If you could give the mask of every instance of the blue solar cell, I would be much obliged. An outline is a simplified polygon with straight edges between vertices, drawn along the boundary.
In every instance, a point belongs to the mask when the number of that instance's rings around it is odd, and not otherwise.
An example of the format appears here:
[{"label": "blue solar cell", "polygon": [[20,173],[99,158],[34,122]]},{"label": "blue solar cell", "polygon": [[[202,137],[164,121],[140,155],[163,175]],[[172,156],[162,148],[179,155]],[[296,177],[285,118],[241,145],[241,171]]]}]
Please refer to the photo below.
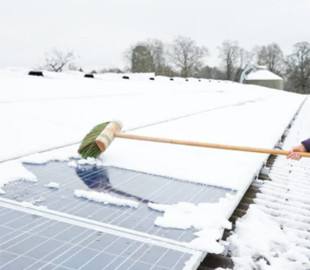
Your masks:
[{"label": "blue solar cell", "polygon": [[94,258],[98,253],[97,251],[85,248],[79,250],[72,255],[64,262],[61,264],[65,267],[73,268],[74,269],[78,269],[82,267],[83,265],[87,264],[90,258]]},{"label": "blue solar cell", "polygon": [[10,262],[6,264],[4,268],[2,267],[0,267],[0,269],[11,270],[23,270],[25,269],[34,263],[35,263],[35,260],[27,257],[19,256],[21,257],[16,257],[15,259]]},{"label": "blue solar cell", "polygon": [[[189,241],[195,238],[193,229],[186,231],[162,228],[155,226],[153,221],[163,213],[149,209],[146,203],[151,202],[163,204],[173,204],[182,201],[195,203],[210,202],[216,202],[227,193],[235,194],[235,191],[212,186],[192,183],[164,177],[111,167],[99,167],[92,165],[83,165],[76,168],[69,167],[65,162],[51,162],[45,165],[37,165],[27,164],[26,167],[36,175],[38,179],[38,184],[28,183],[24,182],[17,185],[7,185],[5,188],[6,193],[4,197],[21,201],[32,201],[39,205],[44,205],[51,209],[79,216],[122,227],[169,238],[181,241]],[[139,201],[140,205],[137,209],[126,207],[122,207],[111,205],[105,205],[79,198],[74,197],[74,189],[94,190],[109,193],[110,195],[125,199],[129,199]],[[52,181],[60,184],[59,190],[52,189],[48,189],[45,185]]]},{"label": "blue solar cell", "polygon": [[[144,269],[140,267],[148,267],[146,269],[153,267],[178,270],[183,268],[185,261],[190,259],[192,254],[179,251],[172,252],[169,248],[161,246],[156,246],[142,242],[118,236],[70,225],[66,223],[48,219],[43,217],[37,217],[41,224],[45,224],[45,229],[40,226],[35,230],[30,228],[23,230],[25,224],[19,223],[19,226],[10,227],[10,222],[6,225],[0,224],[0,231],[6,232],[11,234],[11,238],[1,243],[0,262],[0,269],[21,269],[26,270],[37,269],[90,269],[94,270],[99,269]],[[75,232],[75,241],[69,241],[62,232],[71,230]],[[15,217],[19,215],[22,217],[29,215],[19,211],[11,210]],[[54,235],[46,234],[48,229],[52,229]],[[0,215],[7,210],[4,208],[0,208]],[[56,240],[56,235],[60,238]],[[184,260],[179,260],[182,256]]]},{"label": "blue solar cell", "polygon": [[1,251],[0,254],[0,266],[5,265],[6,265],[18,257],[18,254],[13,254],[6,251]]},{"label": "blue solar cell", "polygon": [[97,270],[101,270],[102,268],[102,262],[107,263],[113,261],[113,260],[115,257],[115,256],[110,254],[104,253],[100,253],[99,255],[94,258],[88,261],[89,262],[80,269],[83,270],[90,270],[88,269]]},{"label": "blue solar cell", "polygon": [[[192,183],[175,179],[111,167],[99,167],[92,165],[82,165],[77,168],[70,167],[64,162],[50,162],[44,165],[25,164],[25,166],[37,176],[38,182],[34,184],[29,182],[10,183],[3,188],[7,193],[0,197],[19,202],[28,201],[38,206],[42,205],[57,212],[84,218],[84,225],[78,226],[73,223],[58,220],[58,216],[47,218],[43,215],[30,214],[21,208],[20,211],[0,207],[0,248],[6,252],[0,253],[0,270],[2,265],[10,266],[16,264],[16,270],[23,266],[25,270],[34,269],[154,269],[182,269],[186,261],[190,259],[193,253],[167,247],[161,244],[152,244],[135,238],[119,236],[115,233],[109,233],[88,228],[87,221],[97,221],[101,224],[109,224],[125,230],[129,229],[129,234],[136,232],[144,233],[149,236],[160,237],[167,240],[171,239],[182,242],[189,242],[195,238],[195,229],[181,230],[158,227],[154,224],[156,218],[163,214],[149,208],[148,203],[172,204],[180,202],[202,203],[207,202],[216,202],[228,193],[234,195],[235,191],[218,187]],[[119,198],[133,200],[139,202],[139,206],[134,208],[104,204],[75,197],[73,192],[78,189],[89,190],[106,193]],[[60,184],[59,189],[46,188],[47,183],[54,181]]]},{"label": "blue solar cell", "polygon": [[38,246],[34,248],[30,248],[27,252],[26,250],[25,255],[38,260],[39,260],[47,255],[46,254],[54,253],[54,251],[58,249],[58,247],[62,245],[63,243],[64,242],[60,241],[51,238],[49,239],[44,239],[41,244],[37,245]]}]

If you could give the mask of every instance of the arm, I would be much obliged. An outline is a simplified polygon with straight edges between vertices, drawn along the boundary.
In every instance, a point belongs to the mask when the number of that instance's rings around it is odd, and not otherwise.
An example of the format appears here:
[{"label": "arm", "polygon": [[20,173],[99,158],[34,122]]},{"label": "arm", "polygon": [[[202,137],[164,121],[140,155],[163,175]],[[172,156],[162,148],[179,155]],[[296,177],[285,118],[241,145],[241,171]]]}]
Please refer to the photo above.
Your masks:
[{"label": "arm", "polygon": [[310,152],[310,137],[309,139],[302,141],[302,143],[301,144],[305,147],[306,151],[306,152]]},{"label": "arm", "polygon": [[300,152],[310,152],[310,137],[309,139],[302,141],[301,144],[294,147],[291,150],[287,157],[288,158],[298,160],[302,159],[301,158],[300,154],[297,153]]}]

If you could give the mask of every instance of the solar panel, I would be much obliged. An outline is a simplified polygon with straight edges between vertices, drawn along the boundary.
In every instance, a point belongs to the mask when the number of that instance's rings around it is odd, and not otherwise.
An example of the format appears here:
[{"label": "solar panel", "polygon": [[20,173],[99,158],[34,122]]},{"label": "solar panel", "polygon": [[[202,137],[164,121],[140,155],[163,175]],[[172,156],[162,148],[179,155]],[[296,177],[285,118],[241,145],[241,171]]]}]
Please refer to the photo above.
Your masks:
[{"label": "solar panel", "polygon": [[24,269],[22,270],[39,269],[181,269],[192,254],[131,239],[97,231],[42,217],[26,214],[22,214],[18,211],[5,208],[0,208],[0,221],[1,219],[0,232],[1,249],[0,258],[0,269]]},{"label": "solar panel", "polygon": [[[235,191],[212,186],[197,184],[170,178],[112,167],[98,167],[94,165],[81,165],[77,167],[71,167],[65,162],[50,162],[44,165],[24,164],[27,168],[35,174],[38,180],[35,184],[27,182],[14,182],[5,186],[6,193],[0,198],[0,241],[1,245],[0,262],[0,269],[157,269],[183,269],[185,265],[190,259],[193,264],[198,264],[203,253],[188,248],[184,243],[189,242],[195,238],[193,229],[181,230],[159,227],[154,224],[156,218],[163,213],[148,208],[148,202],[164,204],[173,204],[181,201],[194,203],[209,202],[216,202],[228,193],[234,194]],[[77,189],[90,190],[107,193],[119,198],[131,199],[140,203],[137,208],[100,203],[76,197],[73,191]],[[59,189],[46,187],[51,181],[59,183]],[[25,205],[24,201],[32,203]]]}]

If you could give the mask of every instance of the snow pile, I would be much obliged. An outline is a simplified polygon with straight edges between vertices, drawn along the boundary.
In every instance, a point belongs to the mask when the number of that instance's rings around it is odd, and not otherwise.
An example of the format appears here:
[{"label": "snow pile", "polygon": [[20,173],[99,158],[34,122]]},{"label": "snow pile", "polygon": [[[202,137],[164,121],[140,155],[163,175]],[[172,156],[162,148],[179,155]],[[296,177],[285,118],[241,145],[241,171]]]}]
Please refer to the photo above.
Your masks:
[{"label": "snow pile", "polygon": [[74,193],[75,196],[81,198],[105,204],[111,204],[119,206],[131,207],[136,208],[138,207],[139,203],[135,201],[126,199],[121,199],[114,196],[112,196],[106,193],[92,191],[80,190],[75,190]]},{"label": "snow pile", "polygon": [[218,241],[221,237],[224,229],[231,229],[231,223],[225,218],[227,210],[230,206],[233,197],[220,199],[218,203],[201,203],[196,205],[191,203],[182,202],[172,205],[165,205],[149,203],[149,207],[154,210],[164,212],[163,216],[157,217],[155,221],[155,225],[167,228],[173,228],[186,230],[192,228],[198,231],[194,234],[198,237],[188,244],[189,247],[199,250],[201,250],[213,253],[219,253],[223,252],[224,248]]},{"label": "snow pile", "polygon": [[41,205],[37,205],[33,202],[24,201],[20,203],[21,206],[25,208],[34,208],[40,210],[45,210],[49,209],[45,206]]},{"label": "snow pile", "polygon": [[47,187],[51,189],[59,189],[59,183],[53,182],[50,182],[44,186]]},{"label": "snow pile", "polygon": [[36,176],[25,168],[20,161],[8,161],[10,162],[0,163],[0,194],[4,194],[6,192],[2,189],[4,185],[9,183],[10,182],[18,180],[24,180],[28,181],[35,182],[37,181]]},{"label": "snow pile", "polygon": [[251,205],[246,216],[237,223],[237,228],[234,234],[229,238],[233,258],[235,265],[234,270],[245,270],[260,269],[264,270],[303,269],[310,269],[310,264],[308,258],[300,252],[300,248],[295,243],[296,236],[292,232],[288,233],[280,229],[280,224],[272,220],[269,215],[264,213],[255,205]]},{"label": "snow pile", "polygon": [[83,159],[71,160],[68,164],[69,166],[74,167],[78,167],[80,165],[93,165],[97,167],[104,166],[104,164],[101,159],[97,159],[90,157],[86,158],[88,159]]}]

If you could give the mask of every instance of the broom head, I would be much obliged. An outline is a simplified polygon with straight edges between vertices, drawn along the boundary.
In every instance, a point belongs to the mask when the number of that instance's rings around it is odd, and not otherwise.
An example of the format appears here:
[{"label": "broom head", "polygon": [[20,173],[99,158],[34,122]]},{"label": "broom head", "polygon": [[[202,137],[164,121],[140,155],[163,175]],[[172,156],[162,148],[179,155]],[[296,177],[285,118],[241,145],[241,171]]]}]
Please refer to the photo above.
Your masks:
[{"label": "broom head", "polygon": [[82,158],[87,159],[85,158],[91,157],[96,158],[107,148],[114,138],[114,134],[119,131],[121,130],[122,126],[121,122],[116,120],[115,121],[107,122],[102,123],[94,127],[85,137],[82,141],[78,150]]}]

